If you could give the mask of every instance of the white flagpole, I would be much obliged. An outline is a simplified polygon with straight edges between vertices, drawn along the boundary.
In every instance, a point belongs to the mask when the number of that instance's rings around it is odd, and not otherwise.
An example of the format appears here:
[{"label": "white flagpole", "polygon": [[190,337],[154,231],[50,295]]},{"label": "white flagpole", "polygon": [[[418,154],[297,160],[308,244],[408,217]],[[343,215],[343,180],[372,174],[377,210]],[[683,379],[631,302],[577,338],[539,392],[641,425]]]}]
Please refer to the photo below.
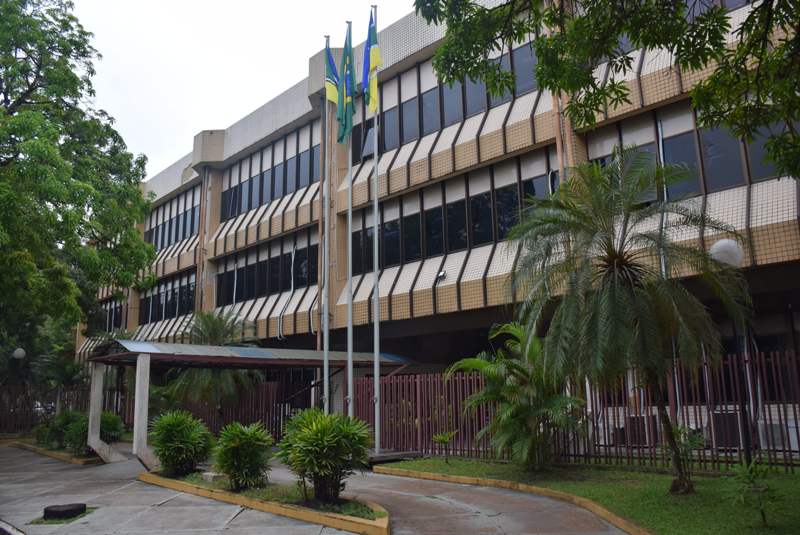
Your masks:
[{"label": "white flagpole", "polygon": [[[330,154],[330,149],[328,145],[328,138],[330,134],[328,128],[328,113],[329,103],[327,93],[323,97],[323,115],[322,132],[324,159],[322,175],[323,201],[324,206],[323,211],[323,270],[322,283],[323,287],[322,302],[323,346],[323,407],[325,415],[329,413],[330,386],[329,380],[329,261],[330,201],[330,174],[329,170]],[[329,42],[329,36],[325,36],[326,43],[325,64],[327,73]]]},{"label": "white flagpole", "polygon": [[[352,142],[352,131],[348,138],[347,151],[346,158],[348,166],[347,178],[348,182],[347,239],[347,285],[348,287],[347,312],[347,392],[348,416],[354,417],[354,406],[353,355],[353,293],[352,270],[352,205],[353,201],[352,190],[352,152],[351,148]],[[351,23],[352,22],[348,21],[348,35],[351,35],[350,31]],[[347,82],[346,79],[344,84],[339,84],[346,90]],[[348,76],[346,71],[339,75],[342,76]],[[350,69],[354,68],[351,64]]]},{"label": "white flagpole", "polygon": [[[373,359],[374,391],[374,445],[375,455],[380,454],[381,421],[380,370],[380,318],[379,273],[379,235],[378,170],[378,136],[380,104],[378,91],[378,106],[374,113],[374,146],[373,197],[373,277],[374,281],[373,296],[373,333],[374,339],[373,343],[374,353]],[[377,5],[372,5],[374,24],[377,32]],[[373,75],[377,78],[377,66]]]}]

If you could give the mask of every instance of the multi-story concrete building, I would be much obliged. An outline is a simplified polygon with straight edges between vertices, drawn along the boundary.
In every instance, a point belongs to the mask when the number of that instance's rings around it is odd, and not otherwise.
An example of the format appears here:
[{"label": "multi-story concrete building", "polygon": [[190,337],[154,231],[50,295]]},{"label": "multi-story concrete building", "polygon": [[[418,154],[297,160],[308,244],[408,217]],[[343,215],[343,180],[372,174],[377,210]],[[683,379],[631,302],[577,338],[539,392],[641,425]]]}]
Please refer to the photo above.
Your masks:
[{"label": "multi-story concrete building", "polygon": [[[482,83],[469,81],[448,87],[438,81],[430,60],[444,33],[412,13],[378,33],[384,61],[380,75],[380,147],[372,144],[373,119],[357,98],[352,152],[335,143],[333,112],[324,125],[324,50],[309,58],[309,76],[224,130],[205,130],[194,137],[192,150],[143,184],[146,193],[155,195],[152,212],[141,230],[159,253],[152,269],[158,281],[147,291],[127,290],[123,301],[114,302],[109,291],[102,295],[107,328],[124,327],[141,340],[181,341],[196,310],[231,310],[254,325],[255,337],[265,346],[313,349],[320,347],[321,271],[328,269],[332,349],[344,350],[346,321],[347,157],[352,163],[355,350],[371,350],[372,239],[371,196],[377,193],[381,207],[380,264],[381,349],[423,363],[444,364],[483,349],[490,324],[510,317],[514,299],[509,281],[521,248],[505,238],[519,216],[526,196],[547,196],[574,163],[605,158],[617,144],[637,145],[662,162],[687,164],[693,177],[667,191],[668,196],[692,198],[704,211],[735,226],[747,239],[744,267],[750,280],[756,308],[755,339],[763,349],[797,347],[793,305],[800,302],[800,192],[796,180],[778,177],[764,157],[764,138],[748,144],[719,128],[699,128],[687,92],[708,73],[680,71],[665,50],[630,50],[635,70],[626,77],[632,103],[603,112],[595,128],[575,132],[563,114],[564,100],[536,86],[533,49],[525,42],[497,57],[515,76],[516,90],[501,97],[489,97]],[[331,221],[321,224],[323,175],[330,177]],[[322,265],[321,236],[328,232],[332,251],[327,265]],[[708,234],[684,237],[707,249],[718,237]],[[79,356],[85,357],[96,341],[80,339]],[[731,11],[734,22],[744,20],[748,5]],[[373,189],[374,158],[378,158],[377,192]],[[602,64],[595,73],[600,79],[612,76]],[[723,318],[719,319],[726,336],[733,337]],[[362,44],[354,52],[360,63]]]}]

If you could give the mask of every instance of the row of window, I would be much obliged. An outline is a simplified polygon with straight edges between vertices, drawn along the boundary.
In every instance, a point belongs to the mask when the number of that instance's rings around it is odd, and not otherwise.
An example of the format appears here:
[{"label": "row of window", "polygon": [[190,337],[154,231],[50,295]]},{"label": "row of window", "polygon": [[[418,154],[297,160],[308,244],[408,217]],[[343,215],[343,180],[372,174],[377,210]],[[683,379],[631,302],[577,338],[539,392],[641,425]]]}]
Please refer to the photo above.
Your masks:
[{"label": "row of window", "polygon": [[139,311],[139,325],[170,319],[193,312],[195,305],[195,271],[193,270],[161,279],[160,279],[154,287],[140,294]]},{"label": "row of window", "polygon": [[[554,147],[533,151],[524,155],[495,164],[406,195],[400,198],[386,201],[380,204],[380,227],[379,259],[381,268],[418,260],[506,239],[510,230],[517,222],[526,197],[547,197],[558,185],[558,171]],[[365,209],[354,214],[353,250],[353,274],[371,271],[373,267],[373,226],[371,210]]]},{"label": "row of window", "polygon": [[226,256],[219,261],[219,271],[216,282],[216,306],[223,306],[285,291],[315,285],[318,279],[318,246],[315,229],[306,229],[252,248]]},{"label": "row of window", "polygon": [[95,318],[96,323],[95,325],[97,330],[101,330],[105,332],[112,332],[123,328],[123,305],[122,301],[113,299],[107,299],[99,303],[99,315]]},{"label": "row of window", "polygon": [[[489,97],[484,82],[468,80],[464,83],[457,82],[450,86],[438,83],[433,72],[432,64],[429,60],[409,70],[381,83],[381,119],[380,144],[381,152],[389,151],[424,136],[511,100],[513,94],[509,91],[498,97]],[[521,95],[535,90],[537,86],[535,75],[536,58],[532,45],[528,43],[514,49],[497,59],[504,70],[513,72],[515,81],[514,94]],[[374,155],[373,127],[374,123],[372,118],[362,121],[366,114],[363,99],[356,100],[357,115],[353,131],[352,158],[354,164]]]},{"label": "row of window", "polygon": [[776,125],[771,129],[764,129],[751,143],[745,143],[722,127],[710,128],[697,128],[695,114],[687,100],[610,125],[586,134],[590,160],[605,164],[614,147],[622,145],[636,145],[641,151],[651,154],[653,159],[665,163],[685,166],[687,170],[685,179],[667,186],[667,197],[673,199],[713,192],[757,181],[765,180],[776,176],[774,165],[766,159],[765,142],[771,131],[777,133],[783,126]]},{"label": "row of window", "polygon": [[200,184],[171,199],[152,210],[146,222],[144,236],[145,241],[154,245],[156,250],[158,251],[198,233],[200,213]]},{"label": "row of window", "polygon": [[266,148],[247,157],[228,169],[224,179],[226,183],[221,195],[220,220],[224,221],[305,187],[320,180],[321,164],[319,121],[314,121],[278,140]]}]

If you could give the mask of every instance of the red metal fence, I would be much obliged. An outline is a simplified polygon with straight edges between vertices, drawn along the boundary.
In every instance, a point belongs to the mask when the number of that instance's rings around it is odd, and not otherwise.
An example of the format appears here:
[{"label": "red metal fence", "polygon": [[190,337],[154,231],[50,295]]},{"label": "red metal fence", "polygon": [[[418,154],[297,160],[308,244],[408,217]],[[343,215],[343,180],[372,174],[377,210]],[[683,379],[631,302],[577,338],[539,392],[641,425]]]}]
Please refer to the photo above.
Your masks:
[{"label": "red metal fence", "polygon": [[[728,355],[715,365],[705,364],[696,370],[676,370],[667,388],[668,410],[673,424],[696,436],[699,443],[691,452],[696,467],[706,469],[725,468],[742,461],[747,449],[755,459],[791,470],[800,460],[800,361],[792,351],[750,355]],[[491,407],[482,407],[474,412],[464,410],[465,399],[482,388],[481,378],[475,375],[456,374],[447,382],[441,373],[385,377],[381,379],[382,410],[381,443],[384,449],[439,454],[444,451],[432,441],[435,433],[457,430],[450,454],[475,457],[496,456],[489,448],[488,439],[476,440],[474,435],[491,419]],[[641,385],[632,371],[612,388],[599,388],[587,383],[571,387],[570,393],[585,400],[579,428],[558,434],[554,446],[560,462],[568,462],[667,466],[669,461],[661,439],[663,434],[652,390]],[[372,377],[355,380],[356,415],[372,424],[374,420]]]}]

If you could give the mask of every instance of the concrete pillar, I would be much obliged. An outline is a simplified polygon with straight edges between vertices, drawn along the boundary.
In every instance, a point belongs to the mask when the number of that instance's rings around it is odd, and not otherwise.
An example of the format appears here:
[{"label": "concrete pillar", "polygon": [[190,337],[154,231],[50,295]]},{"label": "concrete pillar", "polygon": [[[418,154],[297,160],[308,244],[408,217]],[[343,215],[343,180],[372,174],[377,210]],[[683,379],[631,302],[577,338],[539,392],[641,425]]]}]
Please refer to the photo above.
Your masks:
[{"label": "concrete pillar", "polygon": [[126,457],[115,450],[100,438],[100,431],[101,417],[103,406],[103,386],[106,365],[99,363],[91,363],[91,378],[89,412],[88,432],[87,443],[95,452],[99,456],[107,463],[123,461],[127,460]]},{"label": "concrete pillar", "polygon": [[134,406],[134,423],[132,452],[143,465],[149,470],[153,470],[158,467],[159,463],[147,444],[148,424],[149,387],[150,379],[150,354],[139,354],[137,358]]}]

